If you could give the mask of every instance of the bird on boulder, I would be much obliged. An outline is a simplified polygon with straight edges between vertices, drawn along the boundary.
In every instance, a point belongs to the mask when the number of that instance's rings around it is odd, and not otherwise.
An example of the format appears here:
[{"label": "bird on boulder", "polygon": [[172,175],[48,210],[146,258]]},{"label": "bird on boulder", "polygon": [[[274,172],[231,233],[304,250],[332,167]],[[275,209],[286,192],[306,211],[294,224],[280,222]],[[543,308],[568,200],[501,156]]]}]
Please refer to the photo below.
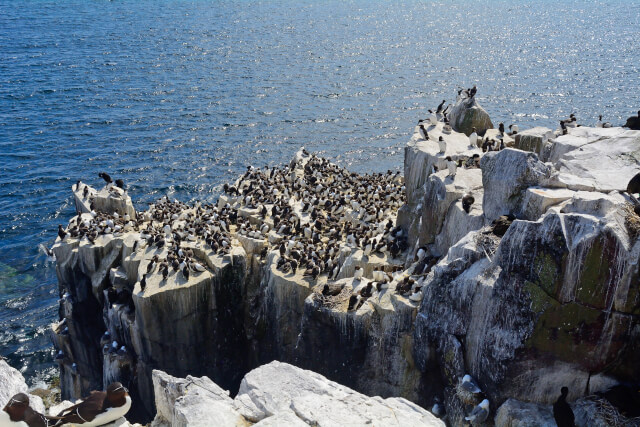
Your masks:
[{"label": "bird on boulder", "polygon": [[5,427],[5,426],[9,427],[13,426],[18,427],[49,427],[58,418],[54,417],[49,417],[39,413],[30,407],[28,394],[23,393],[18,393],[12,397],[0,413],[0,426]]},{"label": "bird on boulder", "polygon": [[628,118],[624,126],[632,130],[640,130],[640,109],[637,116],[633,116]]},{"label": "bird on boulder", "polygon": [[476,128],[474,127],[472,128],[472,132],[469,136],[469,146],[472,147],[477,147],[478,133],[477,135]]},{"label": "bird on boulder", "polygon": [[105,184],[112,184],[113,182],[111,178],[108,174],[104,172],[101,172],[97,175],[101,178],[107,183]]},{"label": "bird on boulder", "polygon": [[446,142],[445,142],[443,137],[441,136],[440,135],[438,142],[439,149],[439,153],[445,153],[446,149]]},{"label": "bird on boulder", "polygon": [[465,194],[462,199],[462,206],[464,211],[468,214],[470,211],[472,205],[475,201],[474,197],[470,194]]},{"label": "bird on boulder", "polygon": [[120,382],[116,382],[109,385],[106,392],[98,391],[92,391],[90,395],[81,402],[66,409],[58,414],[59,419],[55,426],[65,426],[72,425],[92,427],[104,425],[123,417],[129,410],[131,406],[131,399],[126,388]]}]

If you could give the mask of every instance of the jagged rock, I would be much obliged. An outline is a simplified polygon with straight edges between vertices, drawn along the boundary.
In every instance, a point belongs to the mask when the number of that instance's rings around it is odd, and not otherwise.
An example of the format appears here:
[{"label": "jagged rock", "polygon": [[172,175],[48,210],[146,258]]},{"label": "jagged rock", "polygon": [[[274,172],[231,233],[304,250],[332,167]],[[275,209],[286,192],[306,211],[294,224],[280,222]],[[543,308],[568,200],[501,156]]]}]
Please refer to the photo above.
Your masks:
[{"label": "jagged rock", "polygon": [[549,140],[555,137],[555,134],[552,130],[545,127],[535,127],[530,129],[527,129],[515,135],[515,142],[513,147],[524,151],[534,152],[539,156],[543,156],[545,147]]},{"label": "jagged rock", "polygon": [[483,205],[484,214],[488,221],[492,221],[501,215],[512,214],[518,215],[521,211],[526,189],[532,186],[536,186],[548,179],[552,172],[549,166],[539,161],[537,155],[513,149],[505,149],[498,152],[491,152],[482,157],[480,164],[482,171],[482,183],[484,188]]},{"label": "jagged rock", "polygon": [[280,412],[291,410],[308,425],[363,425],[372,423],[391,426],[444,426],[444,423],[427,411],[404,399],[396,398],[384,399],[377,397],[368,397],[326,379],[319,374],[275,361],[247,373],[242,382],[239,392],[234,401],[235,408],[249,421],[258,422]]},{"label": "jagged rock", "polygon": [[566,187],[572,190],[598,191],[607,192],[614,190],[625,191],[629,180],[637,173],[640,166],[640,131],[617,128],[598,128],[579,127],[570,129],[569,134],[557,137],[553,142],[548,161],[552,162],[559,172],[552,185]]},{"label": "jagged rock", "polygon": [[448,116],[450,122],[453,128],[457,132],[461,132],[469,136],[472,132],[472,127],[476,128],[478,135],[482,136],[487,129],[493,128],[493,125],[487,112],[480,106],[475,97],[471,98],[463,98],[456,102]]},{"label": "jagged rock", "polygon": [[235,427],[248,425],[243,418],[233,407],[233,400],[229,396],[229,392],[222,389],[207,377],[200,378],[188,376],[184,379],[174,377],[155,369],[152,374],[157,414],[151,426],[169,425],[173,427],[192,426],[209,426],[215,419],[215,425],[222,427],[230,426]]},{"label": "jagged rock", "polygon": [[[28,393],[28,387],[23,376],[20,372],[9,365],[4,359],[0,358],[0,411],[16,393]],[[29,401],[32,408],[38,412],[43,413],[45,412],[45,406],[42,399],[38,396],[29,394]]]},{"label": "jagged rock", "polygon": [[497,411],[495,418],[495,423],[496,427],[556,427],[556,424],[551,407],[534,403],[519,401],[515,399],[507,399],[500,407]]}]

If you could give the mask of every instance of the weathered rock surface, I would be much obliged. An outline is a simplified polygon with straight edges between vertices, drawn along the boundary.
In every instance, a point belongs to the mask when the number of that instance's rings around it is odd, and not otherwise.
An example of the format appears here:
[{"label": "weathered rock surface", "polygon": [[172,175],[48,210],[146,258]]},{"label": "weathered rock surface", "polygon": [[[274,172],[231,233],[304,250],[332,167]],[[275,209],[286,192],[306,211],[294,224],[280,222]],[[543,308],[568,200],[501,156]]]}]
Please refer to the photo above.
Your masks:
[{"label": "weathered rock surface", "polygon": [[238,395],[232,400],[225,391],[207,378],[194,378],[178,379],[159,371],[154,371],[153,377],[158,413],[152,425],[159,426],[167,424],[173,426],[205,426],[215,422],[216,426],[246,426],[250,425],[271,426],[344,426],[384,425],[389,426],[445,426],[443,422],[424,409],[402,398],[391,398],[369,397],[327,379],[319,374],[275,361],[250,371],[242,381]]},{"label": "weathered rock surface", "polygon": [[[341,187],[349,200],[332,199],[330,188],[351,175],[321,176],[305,167],[309,156],[301,152],[279,179],[283,182],[276,190],[287,217],[299,219],[296,237],[268,213],[274,205],[266,203],[266,215],[247,197],[229,192],[219,200],[217,208],[237,211],[241,225],[230,227],[225,254],[216,253],[204,239],[181,237],[180,249],[191,251],[201,267],[186,278],[179,268],[162,278],[157,267],[145,276],[153,255],[167,260],[169,249],[153,241],[145,247],[142,228],[98,235],[92,243],[71,237],[55,245],[61,291],[61,322],[53,326],[55,346],[63,351],[61,379],[67,397],[116,379],[125,380],[146,417],[158,411],[157,424],[198,425],[212,408],[199,401],[211,400],[228,425],[292,423],[345,424],[361,415],[336,399],[372,406],[370,421],[394,422],[397,409],[409,405],[414,416],[396,422],[407,426],[421,421],[419,409],[389,396],[401,396],[428,408],[437,400],[445,409],[449,425],[464,425],[464,416],[485,397],[490,400],[489,424],[526,425],[528,415],[544,424],[549,418],[544,406],[556,399],[561,386],[569,386],[571,401],[622,381],[640,384],[640,368],[636,356],[640,350],[640,242],[629,229],[629,197],[618,192],[640,168],[640,138],[637,130],[574,128],[566,135],[552,139],[546,130],[522,131],[520,143],[541,153],[544,163],[537,154],[514,149],[483,153],[462,133],[445,131],[443,122],[427,125],[428,141],[417,130],[405,150],[405,203],[395,215],[400,201],[381,187]],[[333,239],[316,233],[310,207],[328,202],[337,204],[324,210],[332,231],[358,225],[362,235]],[[330,273],[290,269],[292,252],[331,261]],[[135,212],[160,233],[163,225],[179,228],[199,207],[181,207],[168,224]],[[389,204],[389,209],[368,212],[355,198],[354,193],[375,193]],[[480,112],[460,103],[449,118],[467,122]],[[288,186],[305,185],[307,195],[320,195],[307,205],[290,195]],[[393,256],[388,250],[365,249],[367,238],[379,243],[403,243]],[[472,374],[482,390],[481,395],[466,392],[461,385],[463,375]],[[132,291],[131,304],[109,302],[114,289]],[[233,393],[241,389],[235,400],[198,375],[205,375]],[[386,177],[389,188],[400,189],[402,178]],[[447,168],[446,156],[461,164],[453,175]],[[466,212],[460,199],[469,193],[475,199]],[[290,363],[300,368],[274,362],[244,376],[250,369],[274,360]],[[194,376],[182,381],[156,372],[157,368],[177,377]],[[346,388],[390,398],[368,398]],[[446,151],[439,154],[438,136],[445,138]],[[167,385],[165,395],[157,395],[158,383]],[[81,215],[80,223],[96,215],[90,212]]]},{"label": "weathered rock surface", "polygon": [[548,145],[550,140],[555,137],[555,133],[551,129],[543,127],[536,127],[531,129],[527,129],[515,135],[515,142],[513,147],[521,150],[535,153],[539,156],[544,158],[545,149]]},{"label": "weathered rock surface", "polygon": [[0,411],[16,393],[27,393],[29,397],[30,406],[38,412],[43,413],[45,412],[45,406],[42,399],[39,397],[28,393],[28,387],[23,376],[19,371],[8,365],[4,359],[0,358]]}]

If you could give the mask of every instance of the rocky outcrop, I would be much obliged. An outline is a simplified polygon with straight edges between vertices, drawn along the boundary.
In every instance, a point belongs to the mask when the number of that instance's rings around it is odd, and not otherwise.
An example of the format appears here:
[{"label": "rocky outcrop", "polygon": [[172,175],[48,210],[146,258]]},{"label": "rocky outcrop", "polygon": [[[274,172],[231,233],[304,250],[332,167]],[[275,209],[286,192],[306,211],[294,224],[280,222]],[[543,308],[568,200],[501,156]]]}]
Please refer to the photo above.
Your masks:
[{"label": "rocky outcrop", "polygon": [[45,413],[45,406],[42,399],[39,397],[28,393],[28,387],[23,376],[19,371],[8,365],[4,359],[0,358],[0,411],[4,407],[15,394],[22,393],[27,393],[29,396],[29,402],[31,407],[39,413]]},{"label": "rocky outcrop", "polygon": [[513,147],[521,150],[535,153],[539,156],[542,157],[546,156],[545,149],[548,151],[551,139],[555,138],[555,134],[551,129],[543,127],[536,127],[531,129],[527,129],[515,135],[515,142]]},{"label": "rocky outcrop", "polygon": [[[128,203],[124,193],[109,193],[119,202],[95,212],[98,191],[89,188],[73,224],[105,222],[93,239],[71,236],[54,244],[61,292],[61,321],[52,327],[55,346],[62,351],[61,380],[65,397],[76,397],[116,379],[128,384],[134,398],[134,419],[148,420],[157,410],[159,424],[198,425],[210,409],[200,401],[213,401],[229,426],[253,421],[261,425],[334,423],[330,409],[339,408],[344,421],[358,413],[333,401],[338,396],[355,399],[349,405],[375,405],[375,417],[384,420],[399,407],[391,396],[400,396],[427,408],[437,401],[450,425],[463,425],[465,416],[484,398],[490,399],[489,424],[522,425],[523,414],[536,413],[543,424],[548,417],[546,406],[556,399],[561,386],[569,386],[571,401],[623,381],[640,382],[637,358],[640,342],[639,241],[629,225],[629,197],[618,192],[639,169],[640,132],[618,129],[573,128],[567,135],[552,137],[545,131],[522,132],[518,143],[540,154],[514,149],[484,153],[463,134],[436,122],[425,126],[428,138],[417,129],[405,150],[404,189],[402,177],[377,176],[385,185],[359,184],[364,177],[338,171],[338,178],[318,173],[330,163],[319,160],[309,169],[310,156],[301,151],[287,168],[277,173],[277,203],[291,223],[272,213],[275,204],[259,205],[250,200],[255,187],[239,179],[214,207],[162,201],[143,212],[125,213],[117,207]],[[186,276],[182,267],[168,269],[165,277],[152,262],[171,264],[171,252],[188,251],[190,261],[199,263]],[[293,253],[323,262],[323,270],[292,268]],[[470,394],[461,383],[466,373],[473,376],[483,392]],[[369,205],[384,199],[383,209],[367,210],[354,194],[367,194]],[[224,234],[224,246],[212,241],[211,227]],[[298,368],[273,363],[247,374],[252,369],[274,360],[290,363]],[[441,154],[437,141],[442,135],[447,147]],[[470,206],[461,204],[464,195],[474,198]],[[239,221],[231,223],[230,212],[237,213]],[[446,158],[459,165],[454,172]],[[357,393],[389,398],[367,398]],[[397,197],[401,188],[407,198]]]},{"label": "rocky outcrop", "polygon": [[233,427],[253,425],[260,426],[325,426],[344,425],[355,426],[377,424],[388,426],[444,426],[443,422],[429,412],[403,398],[391,398],[369,397],[329,380],[314,372],[301,369],[285,363],[273,362],[248,372],[242,381],[237,395],[234,400],[207,377],[178,379],[159,371],[154,371],[153,376],[158,412],[152,426],[200,426],[211,425],[212,419],[220,427],[228,426]]},{"label": "rocky outcrop", "polygon": [[494,127],[488,114],[479,104],[475,96],[471,98],[460,98],[455,104],[448,115],[449,120],[453,129],[457,132],[461,132],[468,136],[472,133],[474,127],[476,128],[478,135],[483,136],[487,130]]}]

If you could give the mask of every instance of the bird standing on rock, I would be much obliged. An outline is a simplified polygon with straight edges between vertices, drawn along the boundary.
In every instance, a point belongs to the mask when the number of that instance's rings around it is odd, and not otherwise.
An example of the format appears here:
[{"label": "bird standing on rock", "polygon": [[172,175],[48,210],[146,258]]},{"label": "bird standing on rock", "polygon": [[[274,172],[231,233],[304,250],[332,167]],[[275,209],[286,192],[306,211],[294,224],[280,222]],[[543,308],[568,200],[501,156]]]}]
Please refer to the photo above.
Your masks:
[{"label": "bird standing on rock", "polygon": [[108,174],[104,172],[101,172],[97,175],[105,181],[107,185],[113,183],[112,178]]},{"label": "bird standing on rock", "polygon": [[462,206],[464,211],[468,214],[472,205],[475,201],[474,197],[470,194],[467,194],[463,196],[462,201]]},{"label": "bird standing on rock", "polygon": [[439,153],[445,153],[446,149],[446,143],[443,137],[444,136],[440,136],[438,142],[439,149]]},{"label": "bird standing on rock", "polygon": [[5,427],[9,427],[13,426],[18,427],[47,427],[54,424],[52,423],[58,418],[54,417],[48,417],[41,414],[32,409],[29,404],[29,397],[24,393],[18,393],[12,397],[0,413],[0,426]]},{"label": "bird standing on rock", "polygon": [[474,148],[477,147],[478,133],[477,135],[476,128],[474,127],[472,128],[472,132],[469,136],[469,146]]},{"label": "bird standing on rock", "polygon": [[568,387],[562,387],[560,396],[554,404],[553,409],[554,418],[556,422],[558,427],[575,427],[575,418],[572,410],[570,406],[566,401],[568,393]]},{"label": "bird standing on rock", "polygon": [[489,401],[485,398],[480,404],[475,407],[469,415],[465,417],[465,420],[470,421],[472,425],[478,425],[487,420],[489,413]]},{"label": "bird standing on rock", "polygon": [[131,406],[131,399],[126,388],[121,383],[117,382],[109,385],[106,392],[98,391],[92,391],[90,395],[81,402],[66,409],[58,414],[59,419],[55,426],[65,426],[72,425],[92,427],[107,424],[125,415],[129,410]]}]

